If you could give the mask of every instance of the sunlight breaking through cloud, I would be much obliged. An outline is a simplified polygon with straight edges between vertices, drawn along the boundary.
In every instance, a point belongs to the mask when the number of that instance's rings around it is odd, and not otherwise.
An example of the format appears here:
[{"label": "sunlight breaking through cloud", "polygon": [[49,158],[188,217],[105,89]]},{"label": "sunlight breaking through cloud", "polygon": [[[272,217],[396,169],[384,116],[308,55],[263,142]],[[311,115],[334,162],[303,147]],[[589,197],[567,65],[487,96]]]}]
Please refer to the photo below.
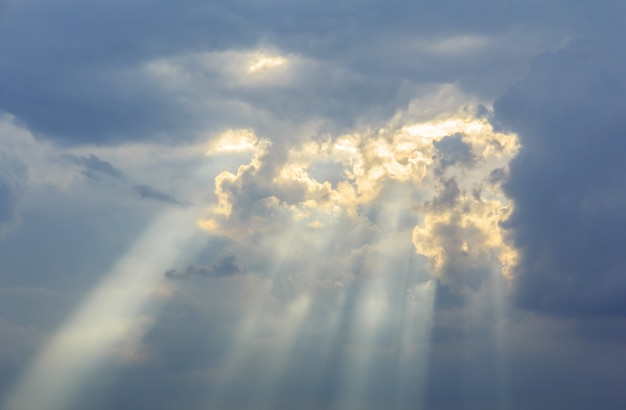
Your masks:
[{"label": "sunlight breaking through cloud", "polygon": [[626,251],[626,139],[626,2],[510,1],[441,1],[152,1],[0,0],[0,410],[333,410],[622,409],[626,399]]},{"label": "sunlight breaking through cloud", "polygon": [[280,67],[286,64],[287,60],[282,57],[273,57],[261,54],[258,54],[249,67],[248,70],[250,73],[254,73],[265,70],[270,70],[274,68]]},{"label": "sunlight breaking through cloud", "polygon": [[[307,369],[307,381],[314,389],[301,399],[316,401],[312,391],[318,388],[338,410],[376,408],[375,396],[398,409],[423,401],[429,368],[434,315],[438,305],[449,303],[437,298],[438,287],[445,286],[460,297],[468,297],[490,287],[501,330],[504,293],[517,256],[500,227],[513,208],[499,187],[510,160],[518,148],[516,136],[495,131],[486,118],[476,116],[473,107],[429,120],[414,120],[409,110],[377,128],[356,129],[343,135],[304,138],[282,147],[248,129],[228,129],[216,135],[205,145],[196,145],[178,155],[204,155],[208,163],[185,183],[204,209],[202,214],[195,208],[163,211],[53,338],[24,375],[6,404],[10,410],[25,408],[62,410],[71,403],[86,378],[116,354],[123,354],[129,363],[151,362],[151,349],[141,349],[143,336],[158,318],[161,302],[149,302],[158,295],[179,296],[161,285],[163,280],[196,281],[202,278],[225,282],[230,278],[212,268],[175,268],[199,252],[197,237],[204,234],[220,240],[240,278],[231,286],[255,295],[248,300],[231,300],[239,314],[233,321],[228,346],[218,363],[206,370],[207,404],[217,408],[236,404],[270,410],[280,403],[293,374],[302,366],[301,354],[316,356],[315,364]],[[198,187],[205,187],[208,176],[213,181],[213,196],[198,194]],[[505,355],[500,351],[499,372],[507,374]],[[48,375],[66,366],[63,375],[50,382]],[[245,398],[236,394],[242,384],[249,384]]]},{"label": "sunlight breaking through cloud", "polygon": [[[386,126],[323,139],[304,140],[289,147],[276,163],[276,149],[256,136],[241,133],[254,148],[251,162],[241,164],[236,172],[223,172],[214,180],[217,203],[198,224],[211,233],[229,238],[241,252],[261,246],[267,253],[253,264],[268,263],[271,268],[257,273],[270,279],[273,288],[259,309],[244,316],[224,368],[229,377],[220,379],[220,390],[237,380],[258,355],[268,358],[263,386],[258,386],[254,401],[264,408],[271,408],[272,394],[280,395],[280,382],[290,371],[289,357],[301,342],[296,335],[301,332],[304,321],[311,323],[329,297],[339,289],[346,293],[326,324],[314,332],[332,344],[318,367],[310,370],[312,383],[324,383],[330,371],[337,390],[334,399],[341,409],[359,408],[365,404],[372,386],[380,382],[376,373],[382,357],[389,357],[393,365],[395,400],[398,409],[412,401],[425,399],[419,394],[426,380],[436,285],[439,281],[464,297],[483,286],[492,271],[506,279],[517,257],[499,225],[510,215],[511,205],[501,191],[499,178],[518,149],[515,135],[496,132],[485,118],[477,117],[467,110],[430,121]],[[296,318],[288,313],[306,299],[306,309]],[[258,339],[260,334],[274,334],[271,347]],[[323,258],[334,266],[330,272],[314,263]],[[418,253],[427,260],[427,266],[410,262]],[[275,303],[286,306],[284,315],[275,312]],[[341,255],[328,248],[332,242]],[[407,396],[408,386],[414,386],[413,393]],[[237,135],[234,130],[223,135]]]}]

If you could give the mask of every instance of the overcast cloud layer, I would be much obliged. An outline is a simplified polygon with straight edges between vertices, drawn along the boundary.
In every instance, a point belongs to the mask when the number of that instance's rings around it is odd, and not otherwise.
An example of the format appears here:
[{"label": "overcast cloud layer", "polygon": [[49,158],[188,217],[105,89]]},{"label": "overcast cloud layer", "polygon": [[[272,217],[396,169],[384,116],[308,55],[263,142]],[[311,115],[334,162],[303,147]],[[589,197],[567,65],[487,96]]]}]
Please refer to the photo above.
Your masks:
[{"label": "overcast cloud layer", "polygon": [[332,409],[623,409],[626,403],[623,381],[626,376],[626,185],[621,181],[626,172],[626,58],[623,2],[447,1],[430,4],[404,1],[239,1],[217,2],[110,1],[100,4],[74,1],[6,0],[0,3],[0,408],[9,410],[134,409]]}]

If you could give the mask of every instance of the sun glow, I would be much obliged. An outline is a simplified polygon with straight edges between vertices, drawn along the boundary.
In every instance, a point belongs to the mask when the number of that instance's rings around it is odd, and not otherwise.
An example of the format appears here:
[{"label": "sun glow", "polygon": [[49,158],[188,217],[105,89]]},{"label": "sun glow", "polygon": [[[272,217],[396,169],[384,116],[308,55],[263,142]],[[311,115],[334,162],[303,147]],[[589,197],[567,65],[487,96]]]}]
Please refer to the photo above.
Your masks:
[{"label": "sun glow", "polygon": [[206,153],[208,156],[220,153],[243,152],[254,151],[259,142],[253,131],[248,129],[244,129],[240,130],[228,130],[220,134],[215,140],[211,142],[210,147]]},{"label": "sun glow", "polygon": [[269,70],[284,66],[287,62],[286,58],[280,57],[273,57],[261,54],[258,54],[250,64],[247,70],[251,73],[255,73],[267,70]]},{"label": "sun glow", "polygon": [[[197,236],[209,234],[223,240],[238,264],[244,267],[238,287],[250,286],[254,299],[229,301],[241,307],[224,355],[207,373],[207,407],[216,408],[232,407],[230,400],[244,400],[239,405],[272,410],[293,372],[301,372],[299,358],[302,352],[315,355],[314,365],[307,368],[307,377],[312,386],[334,385],[333,403],[338,410],[365,408],[375,387],[391,392],[388,401],[399,409],[424,400],[421,391],[427,383],[431,336],[438,282],[464,288],[466,280],[457,273],[472,270],[493,272],[499,301],[517,254],[507,242],[500,224],[513,209],[492,173],[503,173],[518,147],[516,136],[495,131],[487,120],[462,111],[429,121],[397,120],[378,128],[322,138],[303,139],[284,148],[246,129],[225,130],[210,142],[206,151],[207,162],[229,165],[212,173],[213,195],[204,209],[166,211],[154,222],[46,346],[12,394],[6,409],[66,409],[85,378],[116,352],[122,352],[129,362],[147,360],[133,342],[142,338],[142,332],[130,332],[137,320],[145,320],[142,329],[151,326],[142,311],[150,297],[172,298],[172,292],[163,286],[163,268],[182,263],[200,250],[194,246]],[[285,63],[259,57],[257,70],[273,69]],[[244,398],[237,394],[241,381],[255,380]],[[191,180],[192,186],[206,188],[207,175]],[[52,373],[63,373],[50,382]],[[31,397],[33,389],[42,393]]]}]

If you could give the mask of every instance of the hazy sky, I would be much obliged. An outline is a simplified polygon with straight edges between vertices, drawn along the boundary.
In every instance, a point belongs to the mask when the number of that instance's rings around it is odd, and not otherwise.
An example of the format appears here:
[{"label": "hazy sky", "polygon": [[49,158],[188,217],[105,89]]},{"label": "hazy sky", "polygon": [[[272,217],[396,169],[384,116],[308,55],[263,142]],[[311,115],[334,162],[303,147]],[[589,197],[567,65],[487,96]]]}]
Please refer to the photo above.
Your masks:
[{"label": "hazy sky", "polygon": [[626,2],[452,0],[435,2],[402,1],[164,0],[85,1],[0,0],[0,409],[9,410],[207,409],[212,410],[432,410],[623,409],[626,405],[626,79]]}]

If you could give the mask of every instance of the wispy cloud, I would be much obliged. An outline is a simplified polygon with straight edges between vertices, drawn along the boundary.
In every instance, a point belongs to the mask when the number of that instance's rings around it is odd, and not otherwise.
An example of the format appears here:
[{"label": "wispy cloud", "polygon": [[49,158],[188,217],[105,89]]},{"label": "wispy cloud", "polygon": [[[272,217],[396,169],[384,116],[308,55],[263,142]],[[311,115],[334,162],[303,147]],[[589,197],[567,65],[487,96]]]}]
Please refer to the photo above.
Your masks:
[{"label": "wispy cloud", "polygon": [[115,179],[124,180],[125,177],[123,172],[108,162],[103,160],[97,156],[92,154],[85,156],[77,156],[70,154],[63,154],[62,158],[72,163],[80,166],[83,168],[82,173],[89,178],[95,178],[99,175],[106,175]]},{"label": "wispy cloud", "polygon": [[184,201],[179,200],[173,196],[154,187],[147,185],[135,185],[133,188],[136,193],[143,199],[148,199],[166,203],[173,205],[182,206],[184,207],[192,205],[190,202]]}]

